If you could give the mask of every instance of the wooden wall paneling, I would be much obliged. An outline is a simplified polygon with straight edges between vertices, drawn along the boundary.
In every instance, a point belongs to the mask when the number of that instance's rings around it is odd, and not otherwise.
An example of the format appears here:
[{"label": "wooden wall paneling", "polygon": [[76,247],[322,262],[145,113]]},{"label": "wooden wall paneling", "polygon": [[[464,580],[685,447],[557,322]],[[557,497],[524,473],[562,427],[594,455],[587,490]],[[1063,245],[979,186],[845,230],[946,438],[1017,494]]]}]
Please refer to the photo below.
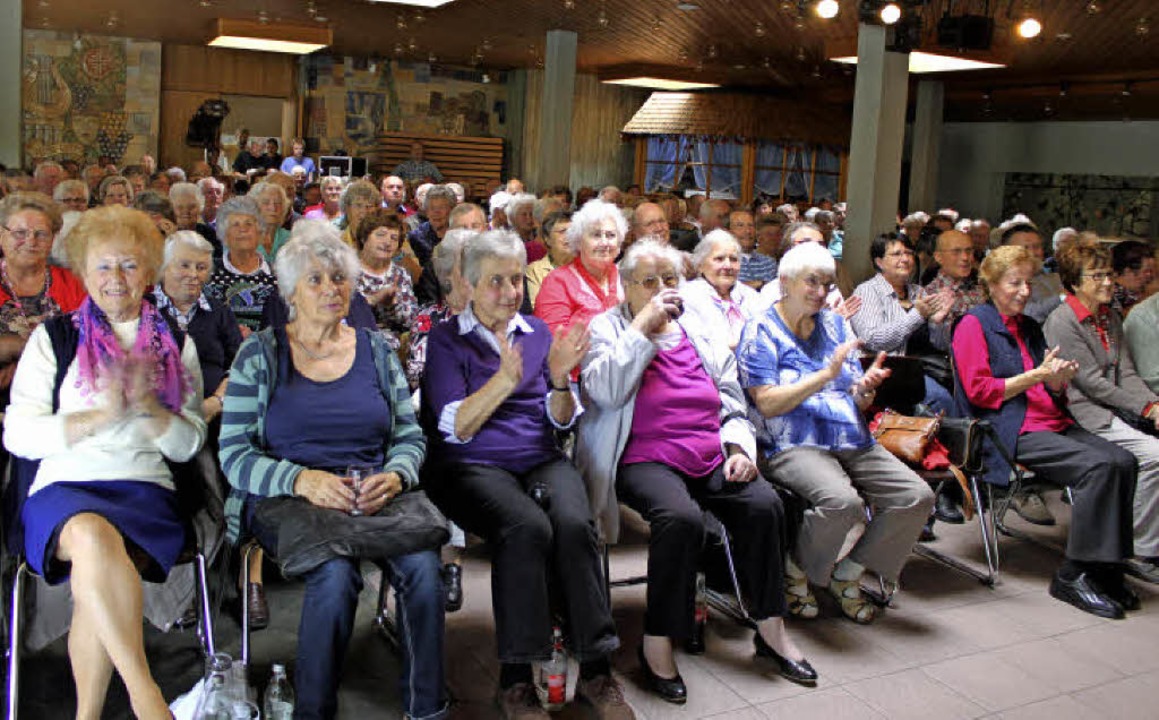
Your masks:
[{"label": "wooden wall paneling", "polygon": [[[528,70],[526,74],[524,117],[524,126],[522,136],[522,178],[527,188],[538,190],[540,176],[538,148],[541,128],[540,111],[544,72],[540,70]],[[573,181],[572,187],[578,187]]]},{"label": "wooden wall paneling", "polygon": [[296,58],[282,54],[238,51],[200,46],[164,44],[162,52],[162,89],[166,90],[289,98],[296,96]]},{"label": "wooden wall paneling", "polygon": [[577,76],[573,112],[570,156],[571,160],[570,184],[574,187],[589,185],[596,187],[613,184],[623,187],[632,181],[635,149],[622,138],[621,130],[643,104],[650,92],[643,90],[604,84],[594,75],[581,74]]},{"label": "wooden wall paneling", "polygon": [[634,137],[635,153],[633,183],[639,185],[643,191],[646,178],[647,152],[647,138],[642,136]]},{"label": "wooden wall paneling", "polygon": [[757,140],[747,140],[743,143],[741,174],[741,201],[746,206],[751,205],[754,193],[755,177],[755,165],[757,153]]},{"label": "wooden wall paneling", "polygon": [[162,90],[161,95],[159,148],[158,167],[180,166],[187,169],[189,164],[203,157],[201,149],[186,146],[185,139],[188,123],[204,101],[216,96],[211,93]]},{"label": "wooden wall paneling", "polygon": [[376,160],[370,169],[378,174],[388,173],[409,156],[412,143],[417,140],[423,143],[425,159],[429,160],[437,166],[446,180],[470,185],[469,194],[480,194],[489,180],[502,180],[504,145],[502,138],[487,138],[460,136],[430,135],[415,133],[393,132],[378,135],[375,151]]}]

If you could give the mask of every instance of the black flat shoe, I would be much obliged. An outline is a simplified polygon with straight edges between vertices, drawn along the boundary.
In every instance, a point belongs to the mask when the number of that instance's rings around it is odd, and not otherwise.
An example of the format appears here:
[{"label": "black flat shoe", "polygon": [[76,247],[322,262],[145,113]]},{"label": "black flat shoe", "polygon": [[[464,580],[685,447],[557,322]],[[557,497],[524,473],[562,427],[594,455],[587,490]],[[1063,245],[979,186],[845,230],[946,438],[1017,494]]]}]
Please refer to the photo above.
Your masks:
[{"label": "black flat shoe", "polygon": [[1051,582],[1049,591],[1050,595],[1079,609],[1097,616],[1109,619],[1122,619],[1125,615],[1123,607],[1101,590],[1089,573],[1085,572],[1081,573],[1073,580],[1065,580],[1056,572]]},{"label": "black flat shoe", "polygon": [[454,563],[449,563],[443,566],[442,572],[445,594],[445,612],[452,613],[461,609],[463,603],[462,572],[461,566]]},{"label": "black flat shoe", "polygon": [[654,692],[666,701],[675,704],[685,704],[687,700],[687,687],[679,673],[673,678],[663,678],[654,673],[648,663],[642,645],[638,648],[638,654],[642,676],[646,687]]},{"label": "black flat shoe", "polygon": [[948,493],[943,491],[936,496],[934,516],[940,521],[949,524],[963,524],[965,521],[965,517],[957,502]]},{"label": "black flat shoe", "polygon": [[1142,607],[1140,598],[1125,580],[1123,572],[1117,569],[1108,569],[1098,574],[1097,582],[1099,587],[1105,595],[1118,604],[1126,611],[1137,611]]},{"label": "black flat shoe", "polygon": [[796,661],[783,657],[765,642],[758,631],[754,635],[754,644],[757,657],[763,657],[771,660],[778,666],[779,674],[783,677],[798,684],[811,687],[816,685],[819,675],[806,659]]}]

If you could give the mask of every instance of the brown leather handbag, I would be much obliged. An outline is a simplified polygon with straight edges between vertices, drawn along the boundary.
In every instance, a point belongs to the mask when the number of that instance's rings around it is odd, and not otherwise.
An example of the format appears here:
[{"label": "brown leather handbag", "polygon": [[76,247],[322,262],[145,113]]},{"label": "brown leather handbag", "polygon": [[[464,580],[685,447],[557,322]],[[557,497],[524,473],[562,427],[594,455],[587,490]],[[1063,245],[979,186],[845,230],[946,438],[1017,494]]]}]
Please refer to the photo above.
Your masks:
[{"label": "brown leather handbag", "polygon": [[896,457],[914,466],[920,466],[930,443],[936,436],[940,428],[943,412],[934,417],[918,417],[901,415],[890,409],[886,409],[881,413],[880,421],[873,433],[874,438],[887,450]]}]

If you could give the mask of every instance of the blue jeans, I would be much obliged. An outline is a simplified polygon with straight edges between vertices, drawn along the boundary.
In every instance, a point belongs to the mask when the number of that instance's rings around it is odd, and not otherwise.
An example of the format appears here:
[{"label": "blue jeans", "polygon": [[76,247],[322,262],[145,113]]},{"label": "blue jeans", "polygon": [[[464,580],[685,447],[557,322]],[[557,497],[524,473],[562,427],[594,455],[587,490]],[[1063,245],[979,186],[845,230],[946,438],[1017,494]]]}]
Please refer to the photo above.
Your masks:
[{"label": "blue jeans", "polygon": [[[304,576],[306,590],[299,627],[294,684],[296,699],[295,720],[330,719],[337,714],[337,696],[343,664],[353,629],[358,599],[363,583],[358,560],[339,557],[328,561]],[[436,720],[446,716],[447,704],[444,694],[444,596],[439,555],[434,549],[393,558],[385,564],[383,579],[395,588],[397,604],[397,628],[403,653],[401,687],[404,712],[415,720]],[[269,530],[248,524],[264,548],[277,548],[277,536]],[[251,519],[254,501],[251,497],[244,516]]]},{"label": "blue jeans", "polygon": [[925,396],[922,402],[934,412],[944,411],[947,417],[955,417],[957,414],[953,400],[948,390],[928,375],[923,375],[925,387]]}]

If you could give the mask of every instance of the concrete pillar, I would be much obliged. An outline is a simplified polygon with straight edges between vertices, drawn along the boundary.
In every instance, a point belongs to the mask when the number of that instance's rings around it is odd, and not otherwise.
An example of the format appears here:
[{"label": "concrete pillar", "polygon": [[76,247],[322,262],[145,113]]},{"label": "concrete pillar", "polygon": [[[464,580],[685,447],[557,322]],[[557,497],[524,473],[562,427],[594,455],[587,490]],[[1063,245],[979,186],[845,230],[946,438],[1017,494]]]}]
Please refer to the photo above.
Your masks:
[{"label": "concrete pillar", "polygon": [[884,26],[861,23],[858,35],[858,56],[847,189],[849,213],[846,223],[843,263],[852,280],[860,282],[874,273],[869,256],[869,247],[872,237],[895,228],[898,205],[908,89],[908,55],[887,51],[887,30]]},{"label": "concrete pillar", "polygon": [[525,156],[525,167],[535,162],[539,167],[537,187],[542,188],[557,184],[570,185],[570,142],[576,70],[577,35],[574,31],[552,30],[547,33],[542,98],[540,109],[540,133],[537,157]]},{"label": "concrete pillar", "polygon": [[22,102],[21,95],[23,62],[22,53],[22,0],[0,0],[0,162],[9,167],[19,167],[22,162]]},{"label": "concrete pillar", "polygon": [[918,84],[915,105],[915,116],[913,128],[910,179],[908,206],[910,212],[922,210],[933,214],[936,208],[940,147],[942,133],[944,104],[944,87],[943,82],[924,80]]}]

